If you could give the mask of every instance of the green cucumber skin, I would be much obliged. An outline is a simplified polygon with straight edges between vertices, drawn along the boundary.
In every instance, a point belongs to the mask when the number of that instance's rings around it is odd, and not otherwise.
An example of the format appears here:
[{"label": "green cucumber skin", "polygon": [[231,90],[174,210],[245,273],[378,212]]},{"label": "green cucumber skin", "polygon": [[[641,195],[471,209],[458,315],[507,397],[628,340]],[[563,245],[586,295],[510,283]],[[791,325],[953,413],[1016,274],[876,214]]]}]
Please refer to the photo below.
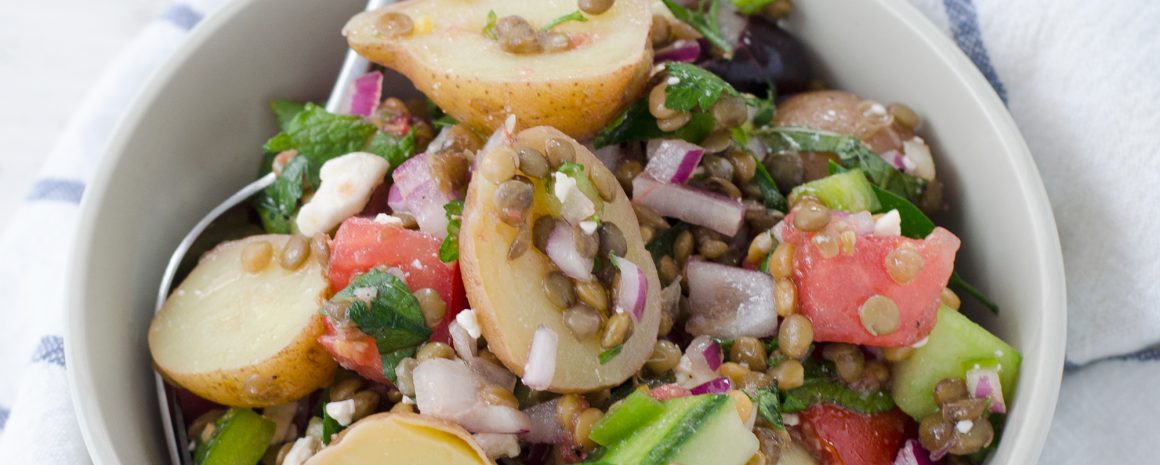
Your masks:
[{"label": "green cucumber skin", "polygon": [[663,403],[665,410],[655,421],[605,450],[602,454],[584,463],[591,465],[667,465],[670,459],[684,443],[688,437],[695,433],[698,426],[728,403],[728,395],[708,394],[667,400]]},{"label": "green cucumber skin", "polygon": [[882,208],[871,184],[860,169],[854,169],[847,171],[841,172],[794,187],[790,195],[791,204],[804,195],[812,195],[816,197],[830,209],[850,212],[869,211],[876,211]]},{"label": "green cucumber skin", "polygon": [[974,361],[991,360],[998,363],[1000,380],[1004,397],[1009,402],[1012,398],[1021,361],[1021,354],[1008,344],[956,311],[942,305],[938,311],[937,321],[925,345],[915,350],[909,358],[894,365],[892,395],[896,404],[905,412],[917,420],[939,411],[933,395],[934,386],[941,380],[947,378],[963,378]]},{"label": "green cucumber skin", "polygon": [[275,432],[274,422],[248,409],[232,408],[214,423],[215,431],[210,440],[198,446],[195,455],[195,465],[255,465],[260,461]]},{"label": "green cucumber skin", "polygon": [[598,444],[606,446],[627,436],[634,431],[650,422],[665,411],[663,404],[653,398],[646,393],[637,391],[631,394],[611,409],[595,426],[588,437]]}]

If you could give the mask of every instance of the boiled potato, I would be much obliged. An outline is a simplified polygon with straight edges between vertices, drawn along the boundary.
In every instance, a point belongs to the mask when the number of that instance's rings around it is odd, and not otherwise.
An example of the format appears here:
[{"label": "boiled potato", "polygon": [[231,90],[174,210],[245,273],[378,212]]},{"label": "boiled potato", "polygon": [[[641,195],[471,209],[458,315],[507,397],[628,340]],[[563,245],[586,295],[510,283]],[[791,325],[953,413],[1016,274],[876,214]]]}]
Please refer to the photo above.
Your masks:
[{"label": "boiled potato", "polygon": [[881,125],[882,118],[886,117],[884,105],[871,109],[874,104],[850,92],[834,90],[826,90],[800,93],[788,98],[778,106],[774,121],[776,127],[797,126],[838,133],[853,135],[861,139],[870,148],[877,153],[882,153],[892,150],[903,151],[903,142],[914,137],[913,130],[893,121],[886,125]]},{"label": "boiled potato", "polygon": [[331,444],[305,462],[306,465],[380,464],[411,465],[445,464],[450,465],[477,465],[494,464],[468,432],[456,424],[428,416],[405,413],[381,413],[364,418],[341,432]]},{"label": "boiled potato", "polygon": [[[585,392],[618,385],[638,371],[650,355],[655,345],[660,316],[660,285],[652,258],[644,247],[636,217],[628,198],[617,182],[614,201],[604,203],[602,220],[619,226],[627,242],[627,258],[645,273],[648,283],[647,300],[643,315],[618,355],[602,365],[597,358],[603,350],[597,337],[578,338],[564,325],[561,311],[548,300],[542,282],[553,266],[548,258],[534,248],[513,260],[508,260],[508,252],[517,232],[516,228],[501,221],[494,200],[497,184],[478,174],[469,185],[460,236],[460,260],[468,297],[477,314],[490,349],[513,373],[523,376],[534,331],[542,324],[559,335],[555,373],[548,389],[557,392]],[[557,138],[572,144],[575,150],[575,161],[583,165],[590,178],[593,170],[600,170],[604,176],[613,176],[590,151],[553,128],[537,127],[520,132],[515,136],[514,145],[531,147],[543,152],[547,139]],[[496,149],[480,155],[484,163],[491,163]]]},{"label": "boiled potato", "polygon": [[[149,347],[158,371],[170,381],[202,397],[225,405],[243,407],[265,407],[298,399],[323,386],[332,378],[337,366],[316,339],[324,332],[324,322],[319,310],[328,293],[328,286],[321,263],[311,257],[294,272],[281,267],[277,257],[289,235],[261,235],[224,243],[204,255],[190,274],[173,292],[153,320],[148,335]],[[243,263],[243,254],[251,264],[260,262],[267,243],[274,256],[258,272],[247,271]]]},{"label": "boiled potato", "polygon": [[[521,128],[545,125],[555,127],[573,137],[583,139],[593,135],[640,95],[653,62],[649,33],[652,17],[649,0],[620,0],[606,13],[588,17],[588,22],[569,22],[551,29],[568,35],[573,48],[563,51],[528,54],[511,54],[482,33],[491,10],[499,17],[520,15],[538,29],[556,18],[577,11],[576,0],[410,0],[354,16],[343,30],[351,48],[371,60],[402,73],[448,114],[486,133],[501,126],[509,114],[515,114]],[[413,24],[408,34],[393,33],[383,20],[386,14],[404,14]]]}]

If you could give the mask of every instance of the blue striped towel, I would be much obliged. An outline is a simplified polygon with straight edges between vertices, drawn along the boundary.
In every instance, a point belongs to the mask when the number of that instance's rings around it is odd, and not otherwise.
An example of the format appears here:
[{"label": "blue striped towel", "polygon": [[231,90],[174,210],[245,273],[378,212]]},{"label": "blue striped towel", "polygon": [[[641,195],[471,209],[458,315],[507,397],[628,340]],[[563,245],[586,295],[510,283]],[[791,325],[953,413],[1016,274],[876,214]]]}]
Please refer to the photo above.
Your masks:
[{"label": "blue striped towel", "polygon": [[[1160,383],[1160,310],[1153,310],[1160,296],[1160,242],[1152,238],[1160,226],[1156,213],[1160,195],[1152,185],[1160,180],[1160,140],[1160,27],[1160,2],[1059,0],[910,0],[964,50],[1007,104],[1034,153],[1053,205],[1067,266],[1069,299],[1068,368],[1042,464],[1157,463],[1148,439],[1160,436],[1160,404],[1154,399]],[[148,76],[180,45],[190,29],[226,0],[202,0],[174,5],[147,27],[103,77],[62,135],[38,181],[0,239],[0,282],[8,283],[6,305],[0,308],[0,421],[0,463],[88,464],[66,385],[62,344],[64,302],[60,270],[66,269],[85,183],[101,158],[111,130]]]}]

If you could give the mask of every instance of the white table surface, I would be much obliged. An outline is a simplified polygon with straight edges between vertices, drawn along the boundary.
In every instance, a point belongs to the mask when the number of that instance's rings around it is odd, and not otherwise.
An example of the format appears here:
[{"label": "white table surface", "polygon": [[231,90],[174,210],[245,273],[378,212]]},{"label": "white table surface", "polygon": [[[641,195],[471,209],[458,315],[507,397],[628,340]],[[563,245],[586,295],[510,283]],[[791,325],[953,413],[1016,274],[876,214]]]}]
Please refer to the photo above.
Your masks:
[{"label": "white table surface", "polygon": [[35,181],[40,167],[72,113],[70,109],[86,95],[92,82],[145,23],[160,12],[168,2],[163,0],[0,0],[0,53],[0,100],[7,111],[0,111],[0,229],[6,228],[14,209]]}]

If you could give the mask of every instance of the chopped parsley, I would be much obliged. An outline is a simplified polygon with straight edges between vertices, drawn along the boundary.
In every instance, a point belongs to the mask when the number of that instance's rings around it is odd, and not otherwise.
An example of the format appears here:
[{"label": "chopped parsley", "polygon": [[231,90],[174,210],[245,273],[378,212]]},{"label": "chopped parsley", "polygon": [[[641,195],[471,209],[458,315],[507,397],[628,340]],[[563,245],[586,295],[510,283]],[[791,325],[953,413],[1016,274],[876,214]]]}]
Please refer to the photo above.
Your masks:
[{"label": "chopped parsley", "polygon": [[458,238],[461,226],[461,220],[464,204],[463,200],[453,200],[444,205],[445,214],[448,221],[447,230],[447,234],[442,243],[439,250],[439,256],[440,260],[446,263],[450,263],[459,259],[459,243]]},{"label": "chopped parsley", "polygon": [[690,112],[698,108],[704,111],[710,111],[712,107],[723,94],[738,96],[739,92],[718,76],[698,66],[686,63],[667,63],[666,68],[668,79],[668,84],[665,89],[666,93],[665,106],[674,110]]},{"label": "chopped parsley", "polygon": [[781,428],[783,427],[781,412],[781,404],[777,389],[772,387],[760,389],[753,393],[747,393],[757,408],[759,417],[767,424]]},{"label": "chopped parsley", "polygon": [[540,32],[546,32],[566,22],[587,22],[588,18],[584,16],[580,9],[573,12],[554,19],[541,27]]},{"label": "chopped parsley", "polygon": [[607,363],[620,354],[623,348],[623,345],[618,345],[610,349],[604,351],[599,354],[598,358],[601,365],[603,365]]},{"label": "chopped parsley", "polygon": [[487,17],[487,21],[481,33],[486,37],[492,40],[497,40],[497,34],[495,30],[498,18],[494,10],[489,10]]},{"label": "chopped parsley", "polygon": [[726,58],[731,58],[734,50],[733,44],[726,40],[718,24],[719,0],[699,0],[696,11],[690,10],[672,0],[662,0],[666,7],[671,11],[675,18],[688,24],[696,30],[711,44],[720,50]]},{"label": "chopped parsley", "polygon": [[739,13],[750,16],[753,15],[760,14],[765,7],[783,0],[731,0],[731,1]]},{"label": "chopped parsley", "polygon": [[710,114],[699,112],[692,113],[690,121],[678,130],[670,132],[663,131],[658,127],[656,118],[649,112],[647,98],[642,98],[632,105],[616,119],[611,122],[596,135],[593,142],[596,148],[628,142],[641,141],[658,138],[672,138],[681,139],[698,145],[712,132],[716,123]]},{"label": "chopped parsley", "polygon": [[865,393],[859,392],[848,387],[839,381],[831,379],[808,379],[802,386],[785,392],[785,401],[780,412],[787,413],[795,413],[805,410],[810,405],[817,403],[834,403],[857,412],[870,415],[887,411],[892,409],[896,406],[888,391],[881,390]]}]

